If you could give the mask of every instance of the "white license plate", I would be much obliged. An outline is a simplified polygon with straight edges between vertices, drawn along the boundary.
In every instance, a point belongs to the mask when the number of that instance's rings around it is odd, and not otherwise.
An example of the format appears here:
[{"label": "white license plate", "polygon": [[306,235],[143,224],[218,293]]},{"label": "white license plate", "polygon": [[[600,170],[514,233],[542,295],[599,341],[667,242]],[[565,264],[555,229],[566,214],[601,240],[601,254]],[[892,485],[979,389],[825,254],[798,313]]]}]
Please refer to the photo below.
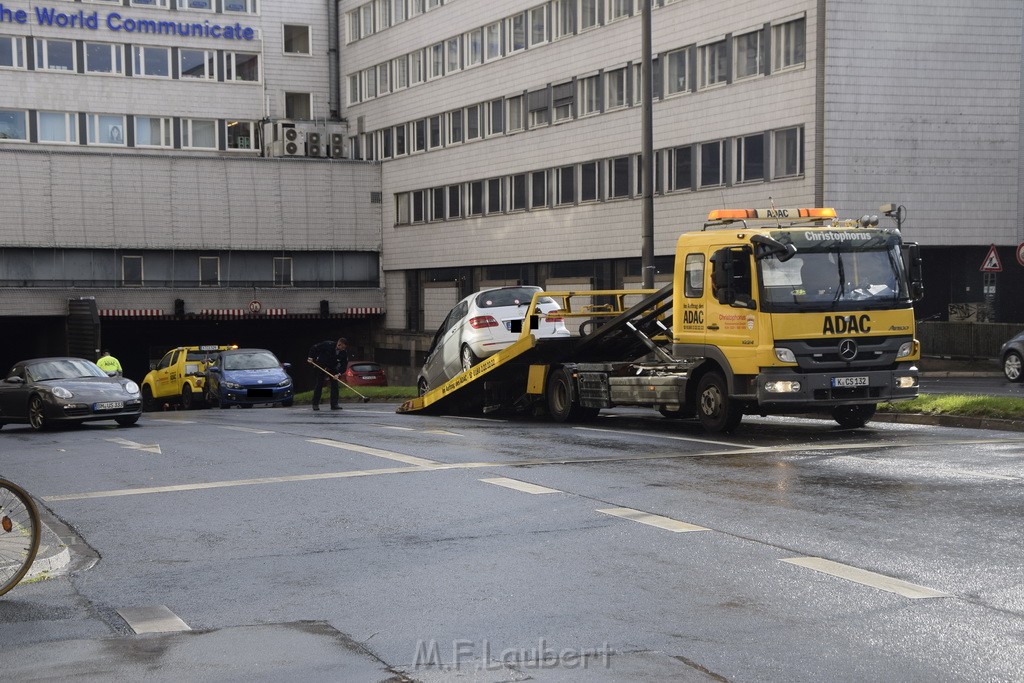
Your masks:
[{"label": "white license plate", "polygon": [[376,378],[373,376],[367,376],[366,375],[362,376],[363,381],[364,380],[373,380]]},{"label": "white license plate", "polygon": [[854,377],[833,377],[830,384],[834,387],[846,388],[851,387],[860,387],[869,385],[869,378],[865,376],[858,376]]},{"label": "white license plate", "polygon": [[124,407],[124,402],[105,402],[101,403],[95,403],[92,408],[97,411],[105,410],[120,409]]}]

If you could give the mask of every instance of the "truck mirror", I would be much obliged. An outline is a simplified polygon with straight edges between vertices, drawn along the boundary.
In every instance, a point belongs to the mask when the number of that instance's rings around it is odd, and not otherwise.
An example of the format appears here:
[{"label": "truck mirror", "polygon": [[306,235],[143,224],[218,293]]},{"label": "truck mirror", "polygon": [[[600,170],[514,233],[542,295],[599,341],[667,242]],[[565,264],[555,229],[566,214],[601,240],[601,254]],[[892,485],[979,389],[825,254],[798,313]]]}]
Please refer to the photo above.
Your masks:
[{"label": "truck mirror", "polygon": [[923,274],[923,263],[920,254],[920,246],[916,243],[908,243],[904,245],[904,256],[908,274],[909,286],[911,299],[916,302],[922,300],[924,295]]}]

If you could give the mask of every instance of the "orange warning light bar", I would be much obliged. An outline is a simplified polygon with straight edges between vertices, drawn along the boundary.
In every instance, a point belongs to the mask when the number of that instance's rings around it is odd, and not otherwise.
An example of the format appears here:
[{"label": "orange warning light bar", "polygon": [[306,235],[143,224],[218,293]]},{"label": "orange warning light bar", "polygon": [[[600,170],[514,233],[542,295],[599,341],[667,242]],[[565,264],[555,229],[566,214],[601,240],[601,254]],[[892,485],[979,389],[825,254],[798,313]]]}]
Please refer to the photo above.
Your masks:
[{"label": "orange warning light bar", "polygon": [[797,208],[793,209],[775,208],[769,209],[724,209],[711,211],[708,216],[708,221],[728,221],[750,219],[797,219],[801,218],[818,219],[835,219],[837,215],[833,208]]}]

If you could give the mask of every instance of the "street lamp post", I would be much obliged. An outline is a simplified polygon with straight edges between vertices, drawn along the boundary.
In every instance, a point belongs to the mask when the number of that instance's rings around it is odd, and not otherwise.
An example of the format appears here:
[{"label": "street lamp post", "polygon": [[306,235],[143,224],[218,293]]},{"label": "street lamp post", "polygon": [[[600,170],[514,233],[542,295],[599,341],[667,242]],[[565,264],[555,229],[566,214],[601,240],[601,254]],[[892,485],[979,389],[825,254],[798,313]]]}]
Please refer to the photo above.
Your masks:
[{"label": "street lamp post", "polygon": [[642,168],[643,188],[642,247],[642,286],[646,289],[654,289],[654,178],[652,102],[653,96],[652,62],[651,53],[651,0],[642,0],[642,58],[641,77],[642,99]]}]

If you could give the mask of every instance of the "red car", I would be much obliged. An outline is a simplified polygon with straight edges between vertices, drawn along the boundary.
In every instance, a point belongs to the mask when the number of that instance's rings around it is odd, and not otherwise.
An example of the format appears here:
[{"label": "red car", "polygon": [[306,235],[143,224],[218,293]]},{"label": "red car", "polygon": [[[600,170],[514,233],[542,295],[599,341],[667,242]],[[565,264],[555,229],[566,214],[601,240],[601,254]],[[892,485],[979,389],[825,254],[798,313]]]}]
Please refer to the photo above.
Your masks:
[{"label": "red car", "polygon": [[353,386],[388,386],[386,375],[382,367],[377,362],[360,360],[358,361],[350,361],[346,370],[342,375],[342,381]]}]

